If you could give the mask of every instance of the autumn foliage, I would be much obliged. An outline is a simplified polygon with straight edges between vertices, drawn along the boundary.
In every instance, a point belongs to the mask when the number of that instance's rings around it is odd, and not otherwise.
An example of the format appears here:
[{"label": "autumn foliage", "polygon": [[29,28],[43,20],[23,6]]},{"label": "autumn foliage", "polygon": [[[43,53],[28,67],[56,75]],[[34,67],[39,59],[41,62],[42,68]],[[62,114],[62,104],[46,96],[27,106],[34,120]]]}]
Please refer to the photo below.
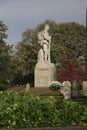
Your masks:
[{"label": "autumn foliage", "polygon": [[61,64],[59,68],[58,66],[57,73],[57,77],[58,81],[62,82],[67,80],[71,81],[78,80],[82,80],[82,77],[78,75],[78,73],[80,69],[80,68],[77,62],[76,57],[74,54],[75,53],[70,53],[72,54],[65,55],[61,58],[60,62]]}]

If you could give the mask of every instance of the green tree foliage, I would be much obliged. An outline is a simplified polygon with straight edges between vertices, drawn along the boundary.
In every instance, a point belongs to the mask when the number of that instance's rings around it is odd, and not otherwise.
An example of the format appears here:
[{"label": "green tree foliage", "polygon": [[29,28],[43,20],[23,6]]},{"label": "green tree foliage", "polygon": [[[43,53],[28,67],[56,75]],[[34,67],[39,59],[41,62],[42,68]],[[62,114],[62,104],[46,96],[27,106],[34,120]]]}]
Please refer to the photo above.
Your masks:
[{"label": "green tree foliage", "polygon": [[67,23],[57,24],[57,23],[53,21],[48,20],[43,23],[37,26],[36,28],[32,29],[28,29],[24,31],[22,35],[22,39],[21,41],[17,43],[16,50],[14,58],[15,64],[14,62],[15,69],[15,73],[16,75],[20,74],[22,77],[29,76],[29,74],[34,74],[34,68],[37,61],[38,49],[39,51],[40,45],[38,43],[37,38],[37,34],[38,32],[43,30],[46,23],[48,23],[50,27],[50,33],[52,37],[51,44],[51,61],[56,64],[56,63],[60,62],[61,57],[63,56],[65,52],[70,52],[68,53],[74,52],[77,58],[80,56],[85,56],[85,28],[84,26],[77,23],[71,22],[73,23]]},{"label": "green tree foliage", "polygon": [[42,30],[43,30],[45,24],[48,23],[50,27],[50,33],[52,37],[51,46],[51,59],[53,63],[57,63],[64,53],[68,51],[68,52],[72,53],[70,52],[74,52],[77,58],[80,56],[85,56],[85,46],[86,40],[85,42],[86,37],[85,39],[85,34],[86,30],[84,26],[79,24],[79,23],[72,22],[70,23],[71,22],[67,23],[57,24],[57,23],[53,21],[48,20],[46,21],[40,25],[37,26],[36,31],[38,32]]},{"label": "green tree foliage", "polygon": [[2,39],[7,38],[6,31],[8,30],[7,27],[3,22],[4,21],[0,21],[0,43],[4,42],[4,40]]},{"label": "green tree foliage", "polygon": [[7,46],[4,40],[6,37],[7,39],[7,33],[6,35],[7,27],[1,20],[0,22],[0,83],[5,82],[7,82],[5,81],[9,79],[7,78],[9,73],[9,69],[8,69],[10,58],[10,47],[8,44]]},{"label": "green tree foliage", "polygon": [[29,30],[24,31],[22,35],[23,38],[22,41],[17,43],[15,55],[13,59],[12,59],[14,63],[15,72],[14,70],[15,79],[14,79],[17,84],[17,79],[19,79],[18,83],[19,82],[22,84],[28,82],[30,81],[28,80],[34,80],[32,79],[31,79],[31,75],[33,75],[34,68],[37,61],[37,54],[38,56],[37,52],[39,51],[37,51],[39,47],[36,41],[37,41],[36,32],[33,30],[27,29]]},{"label": "green tree foliage", "polygon": [[85,50],[85,28],[84,26],[77,23],[71,22],[73,23],[67,23],[59,24],[57,27],[56,32],[52,34],[53,38],[52,41],[53,39],[53,45],[55,49],[56,47],[55,52],[56,53],[55,56],[56,54],[55,59],[56,57],[55,61],[56,59],[56,63],[62,55],[66,52],[67,52],[67,51],[71,53],[72,52],[74,52],[77,57],[81,56],[85,56],[85,52],[84,54]]}]

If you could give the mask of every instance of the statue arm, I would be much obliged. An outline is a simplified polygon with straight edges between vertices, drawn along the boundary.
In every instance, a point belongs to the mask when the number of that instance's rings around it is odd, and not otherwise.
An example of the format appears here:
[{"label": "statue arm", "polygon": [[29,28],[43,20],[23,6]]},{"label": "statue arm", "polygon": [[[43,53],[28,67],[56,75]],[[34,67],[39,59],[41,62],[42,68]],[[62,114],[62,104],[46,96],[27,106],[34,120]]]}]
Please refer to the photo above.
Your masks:
[{"label": "statue arm", "polygon": [[51,37],[47,31],[45,32],[44,30],[43,35],[44,40],[47,40],[49,43],[51,41]]}]

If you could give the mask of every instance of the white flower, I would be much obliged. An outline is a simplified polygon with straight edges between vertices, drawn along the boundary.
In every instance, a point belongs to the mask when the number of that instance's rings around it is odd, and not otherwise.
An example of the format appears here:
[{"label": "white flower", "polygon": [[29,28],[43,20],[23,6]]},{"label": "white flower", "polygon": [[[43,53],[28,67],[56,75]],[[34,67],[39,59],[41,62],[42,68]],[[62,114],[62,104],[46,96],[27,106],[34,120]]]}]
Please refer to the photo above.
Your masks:
[{"label": "white flower", "polygon": [[58,81],[53,81],[52,80],[51,85],[54,84],[60,86],[61,86],[61,83]]},{"label": "white flower", "polygon": [[54,90],[58,90],[60,88],[61,84],[59,81],[52,81],[49,87],[50,88]]}]

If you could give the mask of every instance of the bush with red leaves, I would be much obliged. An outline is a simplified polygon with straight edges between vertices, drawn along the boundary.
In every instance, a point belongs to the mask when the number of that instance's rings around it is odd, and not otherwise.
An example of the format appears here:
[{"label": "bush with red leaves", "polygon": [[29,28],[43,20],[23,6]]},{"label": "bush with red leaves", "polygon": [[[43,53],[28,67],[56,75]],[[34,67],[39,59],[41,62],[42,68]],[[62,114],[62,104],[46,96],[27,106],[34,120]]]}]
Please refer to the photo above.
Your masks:
[{"label": "bush with red leaves", "polygon": [[58,81],[62,82],[68,80],[72,82],[72,81],[77,80],[82,80],[83,78],[83,77],[78,75],[77,73],[79,72],[80,68],[77,63],[76,56],[75,57],[74,53],[72,53],[68,55],[65,55],[61,58],[60,63],[61,61],[61,67],[57,69],[57,77]]}]

